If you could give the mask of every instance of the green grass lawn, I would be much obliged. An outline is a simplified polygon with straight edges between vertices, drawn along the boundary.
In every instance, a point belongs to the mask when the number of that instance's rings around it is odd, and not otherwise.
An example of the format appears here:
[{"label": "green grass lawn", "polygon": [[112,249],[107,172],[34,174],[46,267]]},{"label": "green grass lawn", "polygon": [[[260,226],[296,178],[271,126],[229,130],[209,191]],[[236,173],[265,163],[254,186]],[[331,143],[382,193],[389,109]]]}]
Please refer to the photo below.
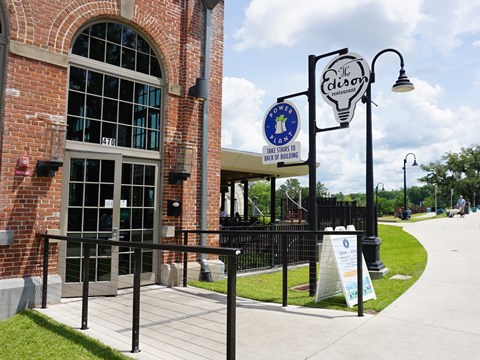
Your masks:
[{"label": "green grass lawn", "polygon": [[58,323],[34,310],[28,310],[0,322],[0,359],[3,360],[27,360],[40,359],[38,360],[93,359],[107,359],[111,360],[132,359],[104,345],[99,342],[84,335],[78,331]]},{"label": "green grass lawn", "polygon": [[[384,225],[379,224],[379,235],[383,241],[380,250],[380,258],[384,264],[390,271],[383,279],[374,279],[373,283],[377,299],[364,302],[364,311],[371,313],[379,312],[389,305],[415,283],[425,269],[427,258],[427,253],[421,244],[413,237],[407,233],[400,227]],[[282,303],[282,272],[263,274],[237,278],[237,296],[261,301]],[[357,311],[357,306],[349,309],[342,294],[315,304],[314,297],[308,295],[308,291],[291,290],[292,287],[308,283],[308,266],[293,270],[289,270],[288,277],[288,305],[295,305]],[[227,285],[227,279],[211,283],[194,281],[189,285],[219,292],[226,293]],[[411,276],[410,280],[390,280],[392,276],[398,274]]]}]

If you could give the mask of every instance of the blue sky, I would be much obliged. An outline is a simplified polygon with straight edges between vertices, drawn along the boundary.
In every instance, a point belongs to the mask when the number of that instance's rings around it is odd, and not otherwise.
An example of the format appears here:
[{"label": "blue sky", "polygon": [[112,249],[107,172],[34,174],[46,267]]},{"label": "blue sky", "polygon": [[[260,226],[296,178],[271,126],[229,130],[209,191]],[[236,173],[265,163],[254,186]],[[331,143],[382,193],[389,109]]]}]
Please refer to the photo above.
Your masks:
[{"label": "blue sky", "polygon": [[[415,86],[415,91],[400,94],[391,92],[391,87],[398,77],[399,59],[393,52],[381,55],[375,63],[376,82],[372,85],[373,115],[374,170],[375,184],[382,181],[386,190],[403,189],[403,160],[408,153],[415,153],[418,163],[425,164],[439,159],[447,152],[458,152],[464,147],[480,143],[480,0],[337,0],[333,2],[321,0],[225,0],[225,30],[222,143],[224,147],[261,153],[265,141],[262,134],[263,115],[279,96],[306,91],[308,78],[307,64],[308,54],[319,55],[346,47],[365,58],[369,65],[377,53],[386,48],[393,48],[403,53],[406,73]],[[317,161],[321,163],[316,176],[333,193],[365,192],[365,105],[359,102],[349,129],[317,134]],[[299,109],[302,120],[301,132],[296,140],[302,143],[302,158],[306,160],[308,152],[308,115],[306,98],[299,97],[291,100]],[[331,107],[322,100],[317,87],[317,126],[322,127],[337,126]],[[414,158],[410,154],[408,158],[407,186],[417,185],[416,179],[424,175],[419,167],[409,167]],[[320,76],[330,59],[317,62],[317,86]],[[300,177],[302,185],[309,183],[307,177]]]}]

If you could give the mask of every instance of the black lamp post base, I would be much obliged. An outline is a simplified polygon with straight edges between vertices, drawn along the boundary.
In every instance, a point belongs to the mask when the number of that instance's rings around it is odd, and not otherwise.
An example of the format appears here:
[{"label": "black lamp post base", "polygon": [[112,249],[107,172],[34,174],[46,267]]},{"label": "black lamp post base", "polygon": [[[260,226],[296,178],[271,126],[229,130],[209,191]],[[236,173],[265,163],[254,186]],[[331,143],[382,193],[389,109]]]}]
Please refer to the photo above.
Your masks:
[{"label": "black lamp post base", "polygon": [[381,271],[386,268],[383,263],[380,259],[380,252],[381,238],[373,236],[374,237],[365,237],[362,241],[363,253],[367,267],[369,271]]}]

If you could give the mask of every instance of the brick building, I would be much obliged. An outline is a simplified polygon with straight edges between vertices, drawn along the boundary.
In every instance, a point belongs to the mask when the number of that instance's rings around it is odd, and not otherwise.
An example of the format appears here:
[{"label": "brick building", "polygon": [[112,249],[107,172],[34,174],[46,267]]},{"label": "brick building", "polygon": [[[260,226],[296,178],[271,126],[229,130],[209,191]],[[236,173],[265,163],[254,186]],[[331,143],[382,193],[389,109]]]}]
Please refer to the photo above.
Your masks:
[{"label": "brick building", "polygon": [[[156,1],[138,0],[76,0],[72,1],[0,0],[0,89],[2,102],[0,120],[0,305],[0,319],[37,302],[42,256],[42,242],[35,234],[42,232],[79,237],[114,238],[130,241],[170,243],[178,241],[170,235],[174,229],[194,229],[201,224],[210,229],[218,227],[218,197],[220,185],[220,153],[224,2],[207,0]],[[91,294],[115,294],[119,288],[131,286],[132,254],[130,248],[110,249],[96,247],[91,259]],[[81,287],[81,245],[67,245],[62,241],[53,245],[50,255],[49,296],[77,296]],[[154,283],[171,283],[176,257],[144,250],[142,256],[142,281]],[[191,90],[203,90],[204,78],[208,80],[208,100],[202,103]],[[181,213],[172,215],[168,209],[173,199],[181,205]],[[215,244],[216,238],[204,240],[206,245]]]}]

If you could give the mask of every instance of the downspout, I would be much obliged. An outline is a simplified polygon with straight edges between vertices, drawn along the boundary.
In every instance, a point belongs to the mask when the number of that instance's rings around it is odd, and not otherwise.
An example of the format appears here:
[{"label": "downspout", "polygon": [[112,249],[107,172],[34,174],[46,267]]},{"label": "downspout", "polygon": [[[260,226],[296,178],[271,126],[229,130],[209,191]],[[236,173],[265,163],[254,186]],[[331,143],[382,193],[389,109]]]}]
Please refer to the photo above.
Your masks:
[{"label": "downspout", "polygon": [[[200,227],[202,230],[206,230],[207,223],[206,219],[207,199],[207,186],[208,182],[207,177],[207,165],[208,143],[208,130],[209,100],[207,99],[203,102],[202,123],[202,147],[201,170],[201,210]],[[204,30],[204,40],[203,55],[204,61],[203,76],[209,84],[210,80],[210,46],[211,41],[210,37],[211,19],[211,14],[214,7],[218,4],[220,0],[202,0],[203,6],[205,7]],[[211,282],[212,278],[205,254],[201,254],[201,280]],[[200,234],[200,240],[201,246],[206,246],[206,234]]]}]

